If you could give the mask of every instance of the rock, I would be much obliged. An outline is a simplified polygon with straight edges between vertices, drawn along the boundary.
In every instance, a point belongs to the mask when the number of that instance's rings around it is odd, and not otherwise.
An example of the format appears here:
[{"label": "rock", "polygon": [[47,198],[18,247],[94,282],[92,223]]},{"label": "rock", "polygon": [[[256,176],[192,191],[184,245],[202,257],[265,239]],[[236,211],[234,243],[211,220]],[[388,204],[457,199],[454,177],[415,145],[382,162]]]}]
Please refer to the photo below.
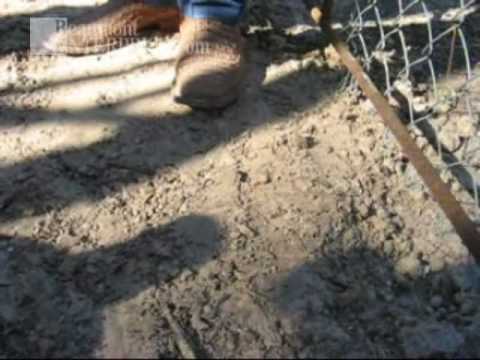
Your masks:
[{"label": "rock", "polygon": [[402,329],[401,336],[403,347],[406,357],[411,358],[426,358],[442,356],[454,356],[465,344],[465,338],[457,331],[455,327],[450,324],[434,323],[421,324],[415,327]]},{"label": "rock", "polygon": [[470,300],[466,300],[461,306],[460,311],[461,315],[466,316],[472,315],[476,313],[477,309],[477,305],[474,301]]},{"label": "rock", "polygon": [[461,315],[456,313],[452,313],[454,314],[449,315],[448,320],[451,324],[458,326],[462,326],[463,324],[463,319]]},{"label": "rock", "polygon": [[448,299],[447,302],[450,302],[450,300],[453,300],[456,289],[454,284],[451,278],[448,274],[444,273],[435,273],[432,280],[432,289],[435,294],[442,296],[443,299]]},{"label": "rock", "polygon": [[459,268],[451,272],[452,279],[456,287],[461,290],[465,291],[476,290],[476,291],[480,290],[480,270],[476,265],[472,265]]},{"label": "rock", "polygon": [[456,120],[458,132],[459,135],[463,137],[467,138],[475,136],[476,128],[475,123],[472,118],[468,115],[463,115],[465,116],[459,116]]},{"label": "rock", "polygon": [[300,135],[296,137],[297,148],[300,150],[305,150],[313,148],[316,144],[315,138],[311,136],[306,136]]},{"label": "rock", "polygon": [[431,302],[430,302],[432,307],[435,309],[436,309],[440,308],[443,304],[443,300],[441,296],[435,295],[437,296],[432,297]]},{"label": "rock", "polygon": [[402,275],[407,276],[414,278],[416,278],[419,274],[421,266],[420,262],[417,258],[416,256],[412,255],[409,256],[404,258],[398,261],[395,268],[398,273]]},{"label": "rock", "polygon": [[345,118],[347,121],[352,122],[356,121],[358,119],[359,115],[354,113],[350,113],[346,115]]},{"label": "rock", "polygon": [[457,181],[456,182],[455,180],[451,186],[452,191],[456,193],[461,191],[463,190],[463,186]]},{"label": "rock", "polygon": [[437,314],[437,319],[439,320],[443,319],[447,316],[448,312],[444,307],[440,307],[439,309],[438,307]]},{"label": "rock", "polygon": [[384,160],[384,167],[390,171],[393,172],[395,171],[395,160],[391,158],[388,158]]},{"label": "rock", "polygon": [[324,53],[325,57],[326,58],[328,67],[333,69],[337,69],[342,67],[342,62],[340,56],[336,50],[332,45],[330,45],[325,49]]},{"label": "rock", "polygon": [[322,12],[318,7],[314,7],[311,11],[310,14],[311,18],[315,21],[316,24],[321,24],[322,16],[323,16]]},{"label": "rock", "polygon": [[417,324],[417,318],[414,317],[409,315],[405,315],[402,320],[403,321],[405,325],[409,326],[413,326]]},{"label": "rock", "polygon": [[57,241],[57,243],[64,247],[69,248],[73,247],[80,242],[80,237],[76,236],[72,236],[70,233],[66,232],[58,236]]},{"label": "rock", "polygon": [[416,140],[417,146],[421,148],[422,150],[426,148],[427,147],[429,143],[427,139],[425,137],[421,136],[419,137],[417,137]]},{"label": "rock", "polygon": [[445,266],[445,263],[443,259],[439,257],[435,257],[430,260],[430,267],[431,271],[435,273],[439,272],[443,270]]},{"label": "rock", "polygon": [[206,330],[210,328],[210,325],[201,317],[200,312],[201,311],[196,311],[193,315],[191,319],[192,327],[198,331],[202,331]]},{"label": "rock", "polygon": [[271,176],[269,172],[267,171],[263,171],[256,174],[253,177],[253,182],[255,186],[261,185],[265,185],[271,182]]},{"label": "rock", "polygon": [[323,63],[321,59],[314,58],[310,57],[303,59],[302,64],[302,68],[306,70],[311,69],[322,68]]},{"label": "rock", "polygon": [[358,301],[361,296],[361,290],[357,288],[351,288],[337,295],[335,301],[336,299],[336,304],[340,310],[350,306],[351,305],[358,302]]},{"label": "rock", "polygon": [[370,114],[374,114],[376,113],[376,109],[374,104],[368,99],[364,101],[363,100],[360,104],[360,107],[365,113]]},{"label": "rock", "polygon": [[192,270],[188,269],[187,269],[183,271],[180,276],[180,281],[184,282],[187,281],[191,280],[195,276]]},{"label": "rock", "polygon": [[453,299],[455,303],[455,304],[460,305],[462,304],[465,299],[465,297],[463,293],[461,292],[459,292],[455,294]]},{"label": "rock", "polygon": [[251,239],[255,238],[256,234],[250,227],[243,223],[238,223],[237,225],[237,229],[239,232],[241,234],[247,238],[247,239]]},{"label": "rock", "polygon": [[392,256],[394,254],[395,250],[395,249],[394,245],[392,241],[386,241],[383,245],[383,249],[385,254],[388,256]]},{"label": "rock", "polygon": [[370,212],[370,207],[368,205],[364,204],[360,204],[357,209],[362,218],[367,218]]}]

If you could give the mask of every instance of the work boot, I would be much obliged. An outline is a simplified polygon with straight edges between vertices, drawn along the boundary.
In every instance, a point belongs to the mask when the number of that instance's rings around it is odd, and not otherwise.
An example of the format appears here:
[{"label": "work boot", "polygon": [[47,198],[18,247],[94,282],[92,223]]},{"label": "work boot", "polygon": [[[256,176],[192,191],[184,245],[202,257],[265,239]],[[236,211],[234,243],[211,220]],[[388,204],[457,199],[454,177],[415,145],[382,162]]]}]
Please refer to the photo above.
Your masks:
[{"label": "work boot", "polygon": [[245,51],[245,43],[238,26],[231,26],[215,20],[197,19],[186,17],[180,27],[180,36],[179,51],[176,64],[176,77],[172,92],[175,101],[188,105],[193,108],[208,109],[216,109],[223,108],[232,103],[236,100],[241,89],[246,70]]},{"label": "work boot", "polygon": [[106,52],[119,47],[138,40],[138,33],[142,30],[154,26],[166,33],[173,33],[178,31],[180,20],[180,10],[173,6],[157,6],[146,4],[144,0],[111,0],[106,4],[69,23],[67,28],[53,34],[44,45],[50,51],[73,55],[85,55]]}]

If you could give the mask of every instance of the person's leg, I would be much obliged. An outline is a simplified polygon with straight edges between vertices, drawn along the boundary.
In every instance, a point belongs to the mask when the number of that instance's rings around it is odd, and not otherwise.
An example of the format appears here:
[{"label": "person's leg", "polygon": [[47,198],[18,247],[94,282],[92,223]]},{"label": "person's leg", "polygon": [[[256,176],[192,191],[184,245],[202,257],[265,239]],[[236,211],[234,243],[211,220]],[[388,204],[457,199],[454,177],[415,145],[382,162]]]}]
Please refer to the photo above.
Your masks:
[{"label": "person's leg", "polygon": [[239,22],[245,10],[245,0],[212,0],[214,1],[206,0],[178,0],[180,8],[181,8],[184,16],[199,19],[216,19],[233,26]]},{"label": "person's leg", "polygon": [[180,43],[176,69],[176,78],[172,93],[176,101],[193,107],[209,109],[214,108],[223,108],[237,99],[242,86],[242,81],[245,76],[245,67],[244,40],[240,34],[239,23],[245,10],[246,0],[179,0],[179,5],[183,13],[184,17],[180,30]]},{"label": "person's leg", "polygon": [[81,55],[106,52],[116,47],[124,45],[136,40],[139,31],[151,26],[155,26],[167,33],[173,33],[178,31],[180,22],[180,12],[176,0],[110,0],[107,4],[97,7],[80,17],[69,19],[68,28],[54,34],[45,42],[45,47],[54,52],[76,55]]},{"label": "person's leg", "polygon": [[108,4],[75,21],[75,26],[69,28],[52,36],[45,46],[51,50],[64,53],[81,55],[108,51],[122,43],[122,35],[133,27],[135,31],[156,24],[168,31],[176,30],[180,22],[179,7],[184,15],[181,20],[179,53],[177,58],[175,83],[172,92],[176,101],[195,107],[208,108],[221,108],[232,102],[238,97],[245,71],[244,41],[240,33],[239,23],[245,8],[246,0],[178,0],[178,5],[172,6],[172,0],[110,0]]}]

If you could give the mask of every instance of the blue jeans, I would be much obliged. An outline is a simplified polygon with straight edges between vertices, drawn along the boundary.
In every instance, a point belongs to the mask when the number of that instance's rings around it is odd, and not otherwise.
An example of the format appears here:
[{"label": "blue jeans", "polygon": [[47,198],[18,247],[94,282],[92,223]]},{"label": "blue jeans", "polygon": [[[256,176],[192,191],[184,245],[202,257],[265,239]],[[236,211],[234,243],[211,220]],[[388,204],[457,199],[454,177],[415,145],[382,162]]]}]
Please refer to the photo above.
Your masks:
[{"label": "blue jeans", "polygon": [[[231,25],[236,24],[240,21],[244,13],[247,0],[177,0],[178,5],[182,10],[184,15],[190,17],[204,19],[215,19]],[[173,0],[146,0],[146,2],[155,5],[171,5]]]}]

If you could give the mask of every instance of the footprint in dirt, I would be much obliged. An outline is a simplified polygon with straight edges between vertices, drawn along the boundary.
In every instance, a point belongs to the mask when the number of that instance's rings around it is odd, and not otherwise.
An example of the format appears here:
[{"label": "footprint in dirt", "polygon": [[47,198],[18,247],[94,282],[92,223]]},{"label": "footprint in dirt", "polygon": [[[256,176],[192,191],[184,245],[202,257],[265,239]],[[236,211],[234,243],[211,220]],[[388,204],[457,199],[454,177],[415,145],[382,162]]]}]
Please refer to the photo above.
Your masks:
[{"label": "footprint in dirt", "polygon": [[[218,227],[214,221],[207,217],[191,215],[162,227],[144,231],[134,239],[109,247],[73,254],[69,254],[39,240],[0,237],[0,306],[0,357],[87,357],[97,354],[106,337],[104,319],[109,319],[110,309],[131,299],[147,289],[160,285],[173,278],[185,269],[194,270],[217,254],[221,244]],[[143,321],[139,315],[137,321]]]}]

